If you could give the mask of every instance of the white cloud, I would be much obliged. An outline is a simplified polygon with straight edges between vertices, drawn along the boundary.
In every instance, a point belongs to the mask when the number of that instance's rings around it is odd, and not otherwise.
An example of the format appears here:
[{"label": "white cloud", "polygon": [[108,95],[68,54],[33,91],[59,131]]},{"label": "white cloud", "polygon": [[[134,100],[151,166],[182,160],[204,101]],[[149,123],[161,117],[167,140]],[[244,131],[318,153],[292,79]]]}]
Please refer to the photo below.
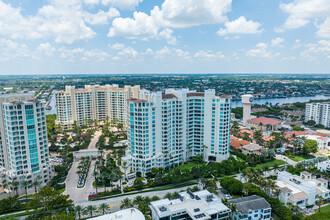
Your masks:
[{"label": "white cloud", "polygon": [[126,47],[125,46],[124,44],[116,43],[108,46],[111,47],[109,48],[116,50],[121,50]]},{"label": "white cloud", "polygon": [[116,9],[114,8],[110,8],[107,12],[100,10],[96,14],[88,13],[86,11],[85,15],[85,19],[84,19],[87,23],[91,24],[96,25],[102,24],[103,25],[108,23],[109,19],[120,16],[120,12]]},{"label": "white cloud", "polygon": [[81,56],[85,50],[84,48],[66,49],[68,48],[63,47],[58,50],[60,53],[60,58],[65,59],[67,61],[72,62],[79,56]]},{"label": "white cloud", "polygon": [[330,38],[330,17],[328,17],[320,26],[319,24],[319,29],[316,34],[317,34],[317,36],[324,38]]},{"label": "white cloud", "polygon": [[214,52],[210,50],[204,51],[206,50],[200,50],[194,54],[194,58],[196,58],[204,60],[208,60],[221,59],[225,58],[225,55],[220,51],[216,52],[218,53],[212,53]]},{"label": "white cloud", "polygon": [[188,27],[205,24],[217,23],[221,23],[227,20],[226,14],[231,10],[231,6],[232,0],[179,0],[181,1],[173,0],[165,0],[161,7],[161,11],[157,8],[159,7],[155,7],[151,14],[156,18],[163,22],[165,26],[170,27],[182,27],[180,28]]},{"label": "white cloud", "polygon": [[[289,3],[281,3],[280,8],[285,12],[289,14],[289,16],[285,22],[282,27],[277,28],[276,30],[283,31],[286,29],[294,29],[302,27],[308,24],[312,21],[317,21],[313,23],[319,30],[315,33],[320,37],[330,38],[330,5],[329,0],[295,0]],[[316,22],[320,19],[322,23],[321,25],[317,25]]]},{"label": "white cloud", "polygon": [[297,49],[301,47],[300,39],[296,39],[295,43],[292,47],[291,49]]},{"label": "white cloud", "polygon": [[37,13],[35,15],[23,16],[21,12],[21,8],[16,8],[0,0],[0,36],[7,37],[13,39],[53,39],[57,43],[62,43],[71,44],[76,41],[81,40],[87,40],[92,38],[97,34],[91,29],[93,28],[87,26],[86,23],[93,24],[105,24],[112,18],[120,15],[117,9],[111,8],[106,12],[100,10],[95,14],[85,11],[82,6],[83,2],[79,0],[52,0],[47,4],[38,9]]},{"label": "white cloud", "polygon": [[226,14],[231,10],[231,0],[179,0],[181,1],[173,0],[165,0],[161,7],[156,6],[151,10],[149,15],[143,12],[134,12],[133,18],[115,18],[112,23],[112,27],[110,28],[108,36],[110,37],[123,36],[130,39],[140,38],[144,40],[156,37],[160,28],[184,28],[199,25],[206,24],[221,23],[227,20]]},{"label": "white cloud", "polygon": [[102,0],[102,4],[107,5],[112,4],[110,5],[116,6],[122,9],[132,9],[139,5],[143,0]]},{"label": "white cloud", "polygon": [[169,59],[177,61],[180,60],[191,61],[190,53],[181,49],[174,48],[170,48],[166,46],[160,50],[156,51],[155,54],[155,58],[158,59]]},{"label": "white cloud", "polygon": [[223,36],[233,34],[253,34],[260,33],[263,31],[259,29],[261,25],[259,22],[255,22],[251,20],[247,21],[245,17],[243,16],[242,16],[237,19],[233,21],[229,22],[225,22],[224,27],[225,25],[225,29],[221,28],[220,29],[217,33],[219,36]]},{"label": "white cloud", "polygon": [[321,40],[314,44],[310,43],[304,46],[307,48],[300,53],[301,57],[310,61],[319,61],[325,58],[328,60],[330,60],[330,40]]},{"label": "white cloud", "polygon": [[171,45],[173,45],[177,44],[177,40],[175,36],[173,36],[173,30],[169,29],[170,28],[165,28],[164,30],[159,33],[159,37],[162,39],[163,39],[167,40],[167,43]]},{"label": "white cloud", "polygon": [[278,37],[276,38],[271,40],[271,46],[274,47],[282,47],[281,42],[282,44],[285,40],[282,38]]},{"label": "white cloud", "polygon": [[134,59],[138,58],[139,53],[133,48],[120,43],[114,43],[116,44],[109,45],[110,49],[117,50],[118,52],[116,56],[112,58],[114,59],[112,60],[118,60],[124,58]]},{"label": "white cloud", "polygon": [[105,61],[107,57],[111,56],[107,53],[101,50],[97,49],[93,49],[91,50],[85,51],[83,55],[82,60],[88,60],[101,61]]},{"label": "white cloud", "polygon": [[27,45],[18,43],[7,39],[0,39],[0,61],[4,61],[22,59],[31,58],[35,58],[35,57],[28,48]]},{"label": "white cloud", "polygon": [[99,4],[99,0],[85,0],[83,1],[87,4],[96,5],[94,4]]},{"label": "white cloud", "polygon": [[112,23],[112,26],[108,34],[109,37],[123,36],[131,39],[140,38],[145,40],[149,38],[151,38],[157,36],[158,30],[158,28],[151,17],[146,14],[142,12],[134,12],[134,18],[115,18]]},{"label": "white cloud", "polygon": [[37,47],[37,51],[42,53],[43,54],[47,56],[52,56],[53,54],[56,50],[50,43],[46,42],[47,43],[42,43]]},{"label": "white cloud", "polygon": [[[261,43],[263,42],[259,43],[258,43],[255,48],[252,49],[247,51],[246,54],[247,56],[252,57],[270,58],[272,57],[272,53],[268,51],[267,50],[268,47],[266,43]],[[279,55],[278,53],[277,55]]]},{"label": "white cloud", "polygon": [[154,54],[153,50],[151,48],[147,48],[145,52],[143,54],[147,56],[150,56]]},{"label": "white cloud", "polygon": [[130,58],[135,58],[133,59],[137,58],[137,57],[139,54],[136,50],[131,47],[126,47],[122,49],[118,54],[118,56],[120,56]]}]

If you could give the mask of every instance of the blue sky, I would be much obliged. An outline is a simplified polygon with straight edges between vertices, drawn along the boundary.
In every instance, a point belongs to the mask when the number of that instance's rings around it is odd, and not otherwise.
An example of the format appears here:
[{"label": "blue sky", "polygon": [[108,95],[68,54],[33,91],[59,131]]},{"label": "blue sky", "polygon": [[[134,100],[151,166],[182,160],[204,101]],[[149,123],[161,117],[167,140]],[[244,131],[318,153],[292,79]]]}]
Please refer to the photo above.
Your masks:
[{"label": "blue sky", "polygon": [[50,74],[139,73],[330,73],[330,0],[285,0],[279,1],[259,0],[113,0],[0,0],[0,74]]}]

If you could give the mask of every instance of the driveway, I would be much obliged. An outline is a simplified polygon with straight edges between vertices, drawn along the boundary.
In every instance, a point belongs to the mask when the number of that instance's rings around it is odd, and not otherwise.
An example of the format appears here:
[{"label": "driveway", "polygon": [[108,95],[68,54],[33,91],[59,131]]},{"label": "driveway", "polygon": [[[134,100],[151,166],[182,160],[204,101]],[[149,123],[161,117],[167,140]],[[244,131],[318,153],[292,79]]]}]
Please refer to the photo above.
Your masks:
[{"label": "driveway", "polygon": [[88,150],[96,150],[97,148],[96,149],[96,144],[99,139],[99,138],[102,134],[102,133],[101,131],[97,131],[94,133],[94,137],[92,138],[88,148]]},{"label": "driveway", "polygon": [[[65,184],[66,182],[66,189],[64,193],[62,194],[69,195],[71,199],[75,202],[80,201],[84,201],[88,200],[88,196],[91,192],[95,192],[95,190],[92,184],[94,180],[93,173],[95,165],[95,160],[92,160],[91,163],[87,176],[85,184],[86,185],[82,188],[77,188],[77,185],[79,177],[76,173],[78,169],[79,161],[80,160],[74,160],[74,161],[66,179]],[[96,144],[98,140],[102,133],[101,131],[96,131],[93,138],[92,138],[88,148],[89,150],[93,150],[97,149]]]},{"label": "driveway", "polygon": [[282,160],[285,161],[290,165],[294,166],[299,162],[294,161],[290,159],[286,156],[278,154],[277,153],[275,158],[278,160]]},{"label": "driveway", "polygon": [[79,180],[78,174],[76,174],[78,168],[79,161],[75,161],[72,166],[72,167],[69,172],[68,176],[66,180],[66,189],[64,193],[62,194],[69,195],[71,199],[75,202],[88,200],[88,196],[90,193],[95,191],[94,187],[92,185],[94,178],[92,175],[94,168],[95,164],[95,160],[92,160],[86,180],[85,185],[83,188],[77,188],[78,178]]}]

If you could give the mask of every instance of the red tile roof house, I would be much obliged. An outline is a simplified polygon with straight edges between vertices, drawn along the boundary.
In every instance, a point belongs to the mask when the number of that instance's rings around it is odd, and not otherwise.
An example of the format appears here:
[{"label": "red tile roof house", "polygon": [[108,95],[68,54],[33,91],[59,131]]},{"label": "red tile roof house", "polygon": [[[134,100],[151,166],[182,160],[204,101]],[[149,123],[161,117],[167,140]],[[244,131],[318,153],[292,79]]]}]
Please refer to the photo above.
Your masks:
[{"label": "red tile roof house", "polygon": [[263,131],[274,131],[279,129],[280,128],[283,121],[275,119],[263,117],[259,117],[261,118],[255,118],[248,120],[248,124],[252,126],[258,128],[256,129],[260,129]]},{"label": "red tile roof house", "polygon": [[250,142],[245,140],[235,140],[230,143],[230,147],[237,150],[241,150],[242,146],[250,144]]}]

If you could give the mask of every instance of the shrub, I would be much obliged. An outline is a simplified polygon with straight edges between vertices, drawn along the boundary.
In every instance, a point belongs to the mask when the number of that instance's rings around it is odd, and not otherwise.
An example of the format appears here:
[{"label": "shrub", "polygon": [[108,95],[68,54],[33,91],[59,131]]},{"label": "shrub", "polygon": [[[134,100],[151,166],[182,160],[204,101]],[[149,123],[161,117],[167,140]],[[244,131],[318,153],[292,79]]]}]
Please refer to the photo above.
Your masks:
[{"label": "shrub", "polygon": [[239,195],[242,193],[243,185],[243,183],[242,182],[238,180],[233,177],[225,177],[221,179],[220,180],[221,186],[229,192],[230,194]]}]

